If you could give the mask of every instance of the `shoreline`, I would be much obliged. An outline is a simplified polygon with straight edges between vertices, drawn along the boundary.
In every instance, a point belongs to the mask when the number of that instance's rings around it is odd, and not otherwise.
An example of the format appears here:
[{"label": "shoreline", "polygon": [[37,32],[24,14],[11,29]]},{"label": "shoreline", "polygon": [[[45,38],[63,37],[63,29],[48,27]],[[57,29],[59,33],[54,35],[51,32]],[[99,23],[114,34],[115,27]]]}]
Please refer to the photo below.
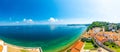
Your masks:
[{"label": "shoreline", "polygon": [[[6,45],[7,45],[8,49],[8,52],[15,52],[13,51],[9,51],[11,49],[14,50],[19,50],[18,52],[22,51],[21,50],[25,50],[29,52],[33,52],[29,50],[31,50],[40,48],[42,47],[28,47],[18,46],[11,44],[10,44],[6,42],[3,43]],[[57,51],[60,52],[64,52],[76,42],[81,38],[79,36],[76,41],[72,44],[67,47],[65,47],[64,49]],[[84,34],[82,33],[80,36],[82,36]],[[3,41],[2,38],[1,40]],[[83,32],[84,32],[84,31],[83,30]],[[68,44],[69,44],[69,43],[68,42]],[[10,48],[10,49],[9,49],[9,48]]]},{"label": "shoreline", "polygon": [[79,34],[78,32],[79,36],[79,38],[78,36],[74,42],[73,41],[71,45],[71,43],[69,44],[68,42],[68,45],[62,48],[60,48],[62,49],[55,52],[66,52],[73,44],[77,42],[84,33],[85,32],[87,31],[85,30],[83,30],[83,32]]},{"label": "shoreline", "polygon": [[[34,48],[30,47],[27,47],[29,48],[25,47],[18,46],[10,44],[9,44],[5,42],[3,43],[6,45],[7,45],[8,50],[6,51],[10,52],[39,52],[40,51],[39,48],[35,47],[37,48],[32,47]],[[13,50],[14,50],[15,51],[13,51]]]},{"label": "shoreline", "polygon": [[63,51],[66,52],[68,51],[66,50],[69,50],[75,43],[79,41],[82,36],[86,33],[86,30],[85,30],[76,41]]},{"label": "shoreline", "polygon": [[[26,50],[27,52],[33,52],[29,50],[39,50],[39,48],[41,48],[41,47],[24,47],[24,46],[17,46],[17,45],[9,44],[10,43],[4,42],[4,44],[6,44],[8,46],[8,52],[15,52],[15,51],[13,51],[13,50],[18,50],[18,52],[20,52],[21,50]],[[83,36],[86,31],[86,29],[82,30],[82,33],[80,32],[81,34],[78,33],[79,35],[77,36],[77,38],[75,38],[76,40],[74,40],[74,42],[68,43],[68,45],[65,46],[64,47],[59,49],[59,51],[58,52],[64,52],[69,49],[75,43],[81,38],[81,36]],[[12,50],[12,51],[9,50]],[[1,39],[2,40],[2,39]],[[72,44],[71,43],[72,43]],[[71,44],[71,45],[70,44]],[[58,49],[58,48],[57,48]],[[61,49],[61,50],[60,50]],[[16,52],[17,52],[17,51]]]},{"label": "shoreline", "polygon": [[38,48],[42,48],[40,47],[26,47],[13,45],[8,43],[4,42],[6,45],[16,47],[16,48],[27,49]]}]

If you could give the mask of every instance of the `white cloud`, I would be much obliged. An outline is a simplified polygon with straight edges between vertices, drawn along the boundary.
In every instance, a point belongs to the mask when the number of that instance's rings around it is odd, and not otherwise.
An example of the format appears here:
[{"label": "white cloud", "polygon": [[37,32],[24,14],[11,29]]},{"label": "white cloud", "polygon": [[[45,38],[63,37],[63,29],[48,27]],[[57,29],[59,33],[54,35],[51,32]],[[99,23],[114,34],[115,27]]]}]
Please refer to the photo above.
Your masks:
[{"label": "white cloud", "polygon": [[52,23],[54,22],[58,22],[58,19],[56,19],[52,17],[48,20],[48,21]]},{"label": "white cloud", "polygon": [[33,23],[35,22],[31,19],[23,19],[23,22],[26,23]]},{"label": "white cloud", "polygon": [[24,23],[26,20],[27,19],[23,19]]}]

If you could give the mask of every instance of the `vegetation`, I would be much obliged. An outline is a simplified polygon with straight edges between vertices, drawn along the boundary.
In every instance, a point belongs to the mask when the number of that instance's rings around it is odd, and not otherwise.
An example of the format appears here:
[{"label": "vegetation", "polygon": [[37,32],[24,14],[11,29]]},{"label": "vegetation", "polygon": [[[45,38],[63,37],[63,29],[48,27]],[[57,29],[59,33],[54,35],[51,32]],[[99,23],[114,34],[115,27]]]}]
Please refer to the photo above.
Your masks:
[{"label": "vegetation", "polygon": [[81,41],[86,42],[92,42],[91,38],[87,38],[83,37],[82,39],[81,37]]},{"label": "vegetation", "polygon": [[81,41],[86,42],[85,47],[85,49],[89,49],[90,47],[90,49],[94,48],[98,48],[98,47],[94,42],[93,38],[87,38],[83,37],[82,39],[81,37]]},{"label": "vegetation", "polygon": [[67,49],[67,52],[71,52],[70,48],[68,51]]},{"label": "vegetation", "polygon": [[96,49],[97,48],[98,48],[97,44],[95,44],[95,41],[92,37],[92,43]]},{"label": "vegetation", "polygon": [[22,48],[21,52],[28,52],[30,51],[24,50]]},{"label": "vegetation", "polygon": [[85,50],[90,49],[94,49],[95,48],[93,44],[89,42],[86,42],[85,45],[84,49],[87,49]]},{"label": "vegetation", "polygon": [[117,26],[117,30],[120,29],[120,23],[118,23]]},{"label": "vegetation", "polygon": [[116,52],[120,52],[120,48],[110,48]]},{"label": "vegetation", "polygon": [[111,48],[120,48],[120,47],[113,42],[106,42],[103,44]]},{"label": "vegetation", "polygon": [[108,31],[108,27],[107,27],[109,23],[107,22],[101,22],[98,21],[94,22],[88,27],[87,32],[90,28],[91,29],[95,27],[102,27],[100,28],[104,27],[106,31],[107,29]]},{"label": "vegetation", "polygon": [[87,31],[95,27],[102,27],[100,28],[104,27],[106,31],[111,31],[113,29],[117,30],[120,29],[120,24],[118,23],[114,23],[104,22],[97,21],[93,22],[88,28]]},{"label": "vegetation", "polygon": [[120,46],[117,45],[113,42],[105,42],[104,45],[105,45],[116,52],[119,52],[120,50]]}]

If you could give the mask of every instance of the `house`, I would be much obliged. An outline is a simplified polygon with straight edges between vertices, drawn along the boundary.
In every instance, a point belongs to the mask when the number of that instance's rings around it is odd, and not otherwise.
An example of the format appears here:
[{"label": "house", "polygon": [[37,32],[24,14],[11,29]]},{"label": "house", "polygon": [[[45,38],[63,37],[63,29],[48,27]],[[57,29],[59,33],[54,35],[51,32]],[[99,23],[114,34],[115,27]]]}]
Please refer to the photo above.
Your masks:
[{"label": "house", "polygon": [[96,35],[95,37],[97,41],[100,41],[98,42],[103,43],[107,41],[107,40],[104,36],[100,36]]},{"label": "house", "polygon": [[77,42],[72,46],[70,50],[72,50],[69,52],[83,52],[83,50],[84,42],[80,41]]},{"label": "house", "polygon": [[7,44],[6,46],[2,40],[0,40],[0,52],[7,52]]}]

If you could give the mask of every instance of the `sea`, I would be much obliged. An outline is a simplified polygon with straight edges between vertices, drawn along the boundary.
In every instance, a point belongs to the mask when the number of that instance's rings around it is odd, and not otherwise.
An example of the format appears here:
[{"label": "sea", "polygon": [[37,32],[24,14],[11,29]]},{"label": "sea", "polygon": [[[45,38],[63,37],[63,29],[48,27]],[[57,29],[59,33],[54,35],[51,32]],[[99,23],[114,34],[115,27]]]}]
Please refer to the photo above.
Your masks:
[{"label": "sea", "polygon": [[60,25],[11,25],[7,26],[8,25],[4,26],[0,26],[0,39],[9,44],[21,47],[28,48],[37,48],[41,47],[43,51],[44,52],[59,52],[67,48],[77,41],[77,39],[78,41],[80,37],[86,30],[87,26],[82,25],[78,26],[74,26]]}]

